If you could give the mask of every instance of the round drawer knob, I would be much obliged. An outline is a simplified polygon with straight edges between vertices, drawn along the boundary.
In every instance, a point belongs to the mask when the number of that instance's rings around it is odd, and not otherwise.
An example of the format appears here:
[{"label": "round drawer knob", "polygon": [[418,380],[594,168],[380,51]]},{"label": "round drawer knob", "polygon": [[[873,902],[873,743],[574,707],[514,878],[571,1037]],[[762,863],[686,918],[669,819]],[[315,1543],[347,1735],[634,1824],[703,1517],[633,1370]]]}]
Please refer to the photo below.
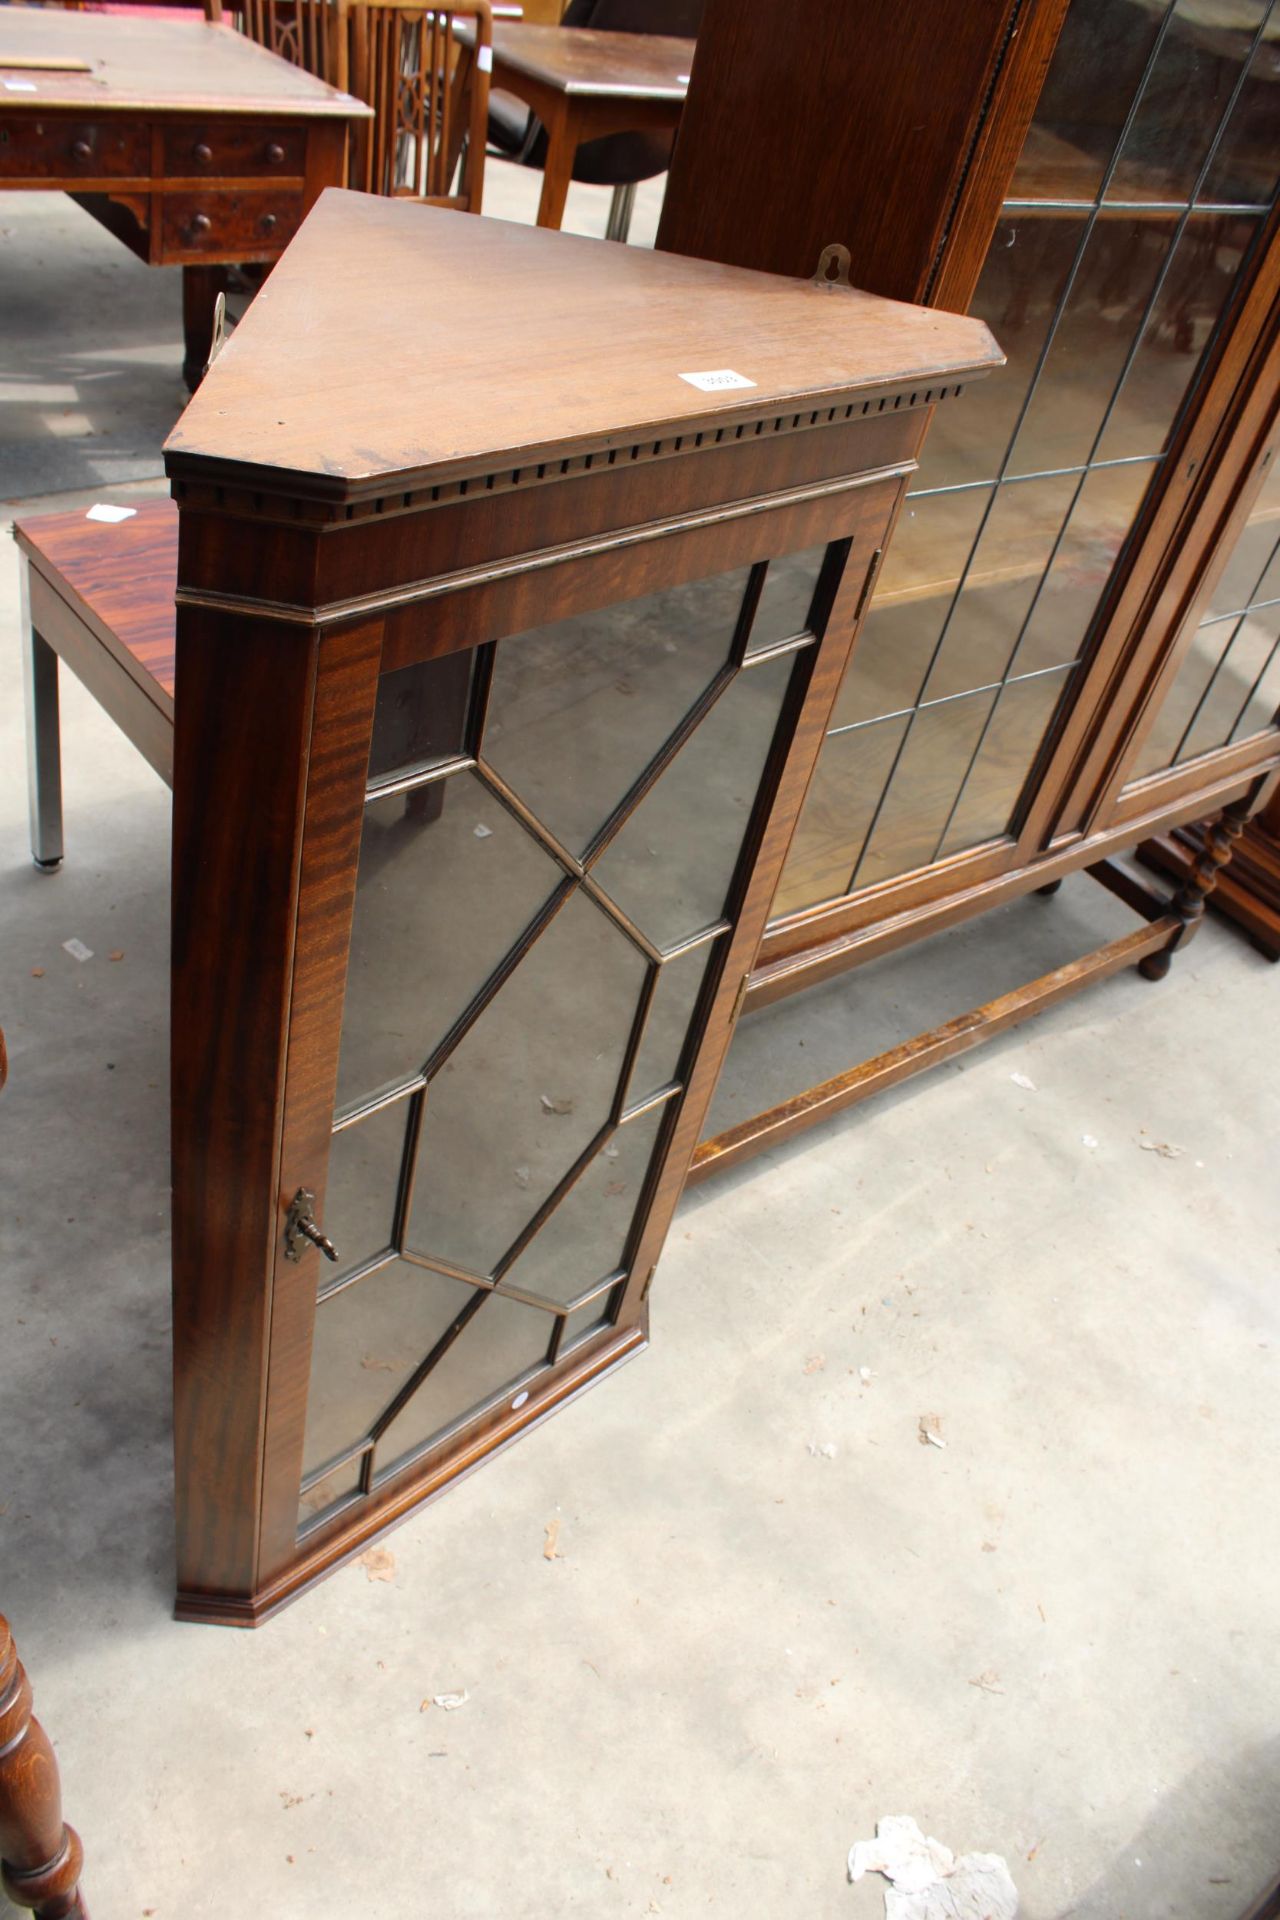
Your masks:
[{"label": "round drawer knob", "polygon": [[285,152],[282,146],[276,143],[271,143],[266,147],[265,154],[268,163],[277,166],[283,164],[285,157]]},{"label": "round drawer knob", "polygon": [[71,149],[73,158],[79,162],[86,163],[93,158],[93,150],[89,141],[82,139],[78,139],[73,144]]},{"label": "round drawer knob", "polygon": [[189,224],[189,230],[192,235],[203,236],[211,231],[212,224],[209,214],[202,212],[197,212],[192,217]]},{"label": "round drawer knob", "polygon": [[208,166],[212,163],[213,157],[211,148],[206,143],[197,143],[193,150],[194,160],[202,167]]},{"label": "round drawer knob", "polygon": [[263,235],[268,235],[274,232],[278,224],[277,217],[274,213],[266,213],[260,217],[258,224],[259,230]]}]

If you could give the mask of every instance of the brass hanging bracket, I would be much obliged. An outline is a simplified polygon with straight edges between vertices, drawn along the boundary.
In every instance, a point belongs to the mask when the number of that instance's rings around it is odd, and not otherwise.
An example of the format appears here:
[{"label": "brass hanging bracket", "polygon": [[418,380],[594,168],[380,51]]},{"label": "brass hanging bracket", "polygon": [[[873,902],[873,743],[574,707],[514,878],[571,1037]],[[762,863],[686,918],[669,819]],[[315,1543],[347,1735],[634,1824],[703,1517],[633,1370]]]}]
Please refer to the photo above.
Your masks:
[{"label": "brass hanging bracket", "polygon": [[813,281],[815,287],[826,290],[844,289],[851,290],[850,274],[851,256],[848,248],[839,244],[831,244],[823,249]]}]

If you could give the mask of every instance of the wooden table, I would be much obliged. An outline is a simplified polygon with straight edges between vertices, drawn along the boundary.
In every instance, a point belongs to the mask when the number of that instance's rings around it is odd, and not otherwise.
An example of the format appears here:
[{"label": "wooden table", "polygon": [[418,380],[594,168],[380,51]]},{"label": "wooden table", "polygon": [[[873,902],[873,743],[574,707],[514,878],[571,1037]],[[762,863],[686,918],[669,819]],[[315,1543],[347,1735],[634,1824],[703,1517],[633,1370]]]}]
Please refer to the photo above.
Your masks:
[{"label": "wooden table", "polygon": [[529,106],[547,131],[548,147],[537,225],[557,229],[561,223],[578,147],[582,142],[622,132],[676,130],[683,107],[696,43],[692,39],[494,21],[492,86],[514,94]]},{"label": "wooden table", "polygon": [[64,190],[147,264],[183,266],[184,378],[193,390],[208,358],[214,306],[229,264],[275,262],[324,186],[343,183],[348,125],[370,109],[247,40],[225,24],[63,12],[59,9],[4,7],[0,12],[0,190]]}]

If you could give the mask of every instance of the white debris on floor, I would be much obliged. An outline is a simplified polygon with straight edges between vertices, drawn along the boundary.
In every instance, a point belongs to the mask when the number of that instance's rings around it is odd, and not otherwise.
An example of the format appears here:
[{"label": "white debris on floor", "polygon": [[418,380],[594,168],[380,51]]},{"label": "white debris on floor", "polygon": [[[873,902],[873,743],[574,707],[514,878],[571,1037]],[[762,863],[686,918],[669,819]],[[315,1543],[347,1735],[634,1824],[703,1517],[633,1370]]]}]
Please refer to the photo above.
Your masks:
[{"label": "white debris on floor", "polygon": [[848,1857],[849,1880],[856,1883],[867,1873],[879,1872],[891,1883],[885,1893],[885,1920],[1014,1920],[1018,1910],[1018,1895],[1004,1859],[995,1854],[973,1853],[956,1858],[951,1849],[923,1833],[912,1816],[884,1816],[877,1824],[875,1839],[856,1842]]}]

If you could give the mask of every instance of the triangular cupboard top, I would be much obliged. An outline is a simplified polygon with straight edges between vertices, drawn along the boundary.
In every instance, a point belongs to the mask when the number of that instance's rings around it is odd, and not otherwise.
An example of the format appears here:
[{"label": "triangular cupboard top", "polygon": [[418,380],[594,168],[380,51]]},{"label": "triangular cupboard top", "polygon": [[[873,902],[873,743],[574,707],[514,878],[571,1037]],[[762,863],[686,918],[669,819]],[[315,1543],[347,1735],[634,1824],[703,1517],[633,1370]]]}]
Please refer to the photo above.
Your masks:
[{"label": "triangular cupboard top", "polygon": [[[597,452],[625,457],[628,447],[675,430],[699,431],[766,419],[788,408],[835,418],[888,393],[916,405],[1003,363],[1000,351],[982,322],[849,290],[336,189],[324,193],[217,359],[165,445],[167,469],[179,477],[220,471],[276,489],[293,483],[304,496],[354,500],[394,485],[421,486]],[[697,385],[685,375],[720,376]]]}]

